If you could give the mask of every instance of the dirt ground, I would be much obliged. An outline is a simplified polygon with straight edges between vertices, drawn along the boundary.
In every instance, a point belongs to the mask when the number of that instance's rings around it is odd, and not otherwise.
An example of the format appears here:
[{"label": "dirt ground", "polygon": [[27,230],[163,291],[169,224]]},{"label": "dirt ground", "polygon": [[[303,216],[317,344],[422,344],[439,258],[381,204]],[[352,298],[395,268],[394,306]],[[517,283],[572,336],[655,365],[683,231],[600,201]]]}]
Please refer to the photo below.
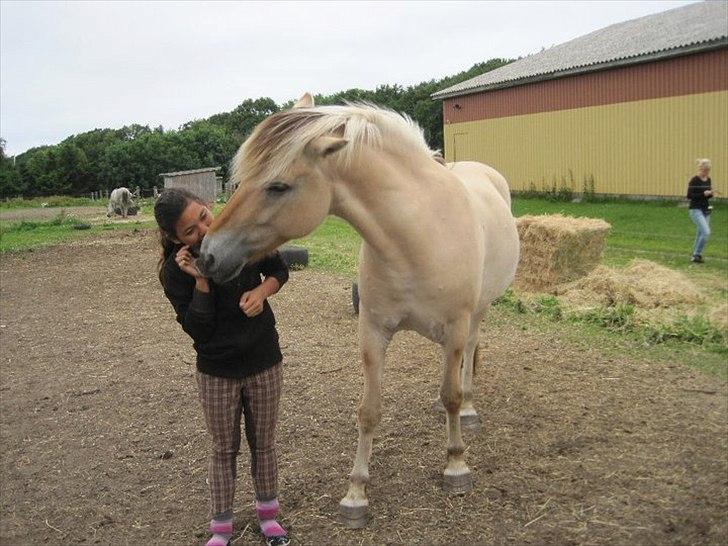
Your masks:
[{"label": "dirt ground", "polygon": [[[445,425],[431,407],[438,390],[438,347],[411,333],[398,334],[389,350],[384,393],[385,413],[373,450],[369,493],[371,521],[364,530],[348,530],[337,522],[338,502],[345,493],[356,444],[355,410],[361,383],[356,345],[356,320],[350,305],[351,279],[306,270],[294,272],[284,290],[273,298],[285,359],[285,389],[279,424],[280,495],[284,522],[296,544],[644,544],[723,544],[728,536],[728,419],[726,384],[676,362],[655,364],[627,354],[618,359],[587,343],[576,345],[519,324],[496,311],[492,328],[483,328],[484,361],[476,381],[477,405],[485,425],[479,434],[466,434],[467,458],[476,482],[471,494],[448,498],[440,488],[445,459]],[[0,433],[1,437],[0,542],[14,545],[67,544],[205,544],[208,515],[206,476],[207,440],[195,390],[194,354],[156,280],[154,238],[150,233],[112,232],[101,238],[2,257],[0,268]],[[233,544],[263,544],[254,521],[247,451],[241,453]]]}]

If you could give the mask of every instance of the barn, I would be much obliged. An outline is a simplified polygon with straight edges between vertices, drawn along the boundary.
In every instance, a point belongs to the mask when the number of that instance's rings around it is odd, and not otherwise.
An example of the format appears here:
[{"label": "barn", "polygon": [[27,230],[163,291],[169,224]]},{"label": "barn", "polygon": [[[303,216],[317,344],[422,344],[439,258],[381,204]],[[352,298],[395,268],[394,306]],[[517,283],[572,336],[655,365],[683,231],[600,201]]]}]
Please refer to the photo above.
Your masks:
[{"label": "barn", "polygon": [[475,160],[490,164],[504,174],[515,191],[546,190],[566,186],[578,193],[585,190],[601,194],[671,197],[684,196],[688,179],[695,173],[695,158],[711,158],[713,184],[724,196],[728,195],[728,2],[705,1],[613,25],[534,54],[433,94],[443,105],[445,159],[449,161]]},{"label": "barn", "polygon": [[205,168],[192,170],[167,173],[160,173],[164,181],[164,188],[173,188],[182,187],[194,193],[204,200],[211,203],[215,201],[217,197],[222,191],[222,180],[215,175],[220,167]]}]

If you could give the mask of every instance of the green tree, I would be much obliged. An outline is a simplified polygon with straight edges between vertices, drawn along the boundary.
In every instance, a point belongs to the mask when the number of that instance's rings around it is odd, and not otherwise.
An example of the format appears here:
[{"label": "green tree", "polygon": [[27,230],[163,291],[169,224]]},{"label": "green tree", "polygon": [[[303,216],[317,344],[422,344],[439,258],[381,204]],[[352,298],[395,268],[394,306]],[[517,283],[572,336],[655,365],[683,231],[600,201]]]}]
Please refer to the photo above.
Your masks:
[{"label": "green tree", "polygon": [[89,168],[89,162],[83,150],[75,144],[70,142],[61,144],[52,151],[55,157],[55,165],[57,173],[55,177],[57,186],[53,193],[63,194],[72,193],[78,194],[88,186]]},{"label": "green tree", "polygon": [[5,149],[6,143],[5,139],[0,138],[0,198],[22,195],[26,188],[21,177],[18,169],[16,168],[14,158],[10,158],[6,156]]},{"label": "green tree", "polygon": [[257,99],[247,99],[232,111],[211,116],[207,121],[213,124],[221,126],[229,131],[238,142],[242,142],[263,119],[281,110],[271,98],[265,97]]},{"label": "green tree", "polygon": [[[3,155],[0,167],[0,195],[20,193],[31,195],[44,195],[52,193],[73,193],[80,194],[98,189],[112,189],[119,186],[148,188],[159,183],[158,174],[165,172],[220,166],[222,176],[227,178],[230,161],[239,145],[261,121],[273,114],[292,105],[292,100],[279,107],[269,96],[256,99],[246,99],[232,111],[214,115],[207,119],[191,121],[176,130],[166,130],[161,126],[151,129],[148,125],[133,124],[117,129],[97,129],[69,137],[58,145],[35,148],[17,156],[12,164]],[[453,76],[405,87],[398,85],[381,85],[373,90],[353,88],[326,96],[315,95],[316,103],[322,105],[349,102],[370,102],[408,115],[421,126],[428,144],[433,148],[443,149],[442,103],[431,99],[432,93],[504,65],[510,60],[492,59]]]}]

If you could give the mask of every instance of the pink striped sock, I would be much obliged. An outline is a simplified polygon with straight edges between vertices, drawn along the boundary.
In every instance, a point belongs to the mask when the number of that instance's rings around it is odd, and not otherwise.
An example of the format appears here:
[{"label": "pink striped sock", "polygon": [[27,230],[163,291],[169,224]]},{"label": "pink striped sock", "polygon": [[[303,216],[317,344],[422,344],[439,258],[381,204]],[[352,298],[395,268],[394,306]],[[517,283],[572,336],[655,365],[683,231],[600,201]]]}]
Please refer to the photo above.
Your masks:
[{"label": "pink striped sock", "polygon": [[233,533],[233,523],[232,519],[226,520],[216,520],[214,519],[210,522],[209,531],[214,534],[206,544],[206,546],[226,546],[228,545]]},{"label": "pink striped sock", "polygon": [[261,531],[266,538],[278,536],[283,536],[288,535],[286,531],[276,520],[277,515],[280,507],[277,498],[269,501],[256,501],[256,512],[259,519]]}]

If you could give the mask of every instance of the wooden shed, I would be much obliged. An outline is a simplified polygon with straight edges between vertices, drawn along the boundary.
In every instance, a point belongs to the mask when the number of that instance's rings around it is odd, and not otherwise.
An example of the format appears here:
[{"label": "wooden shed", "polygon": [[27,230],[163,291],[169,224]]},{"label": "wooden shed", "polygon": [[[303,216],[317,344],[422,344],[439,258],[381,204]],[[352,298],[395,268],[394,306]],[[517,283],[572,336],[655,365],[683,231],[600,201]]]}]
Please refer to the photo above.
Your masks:
[{"label": "wooden shed", "polygon": [[215,201],[217,197],[222,191],[222,181],[216,174],[220,167],[205,168],[192,170],[167,173],[160,173],[164,181],[164,188],[183,188],[192,192],[204,200],[211,203]]},{"label": "wooden shed", "polygon": [[445,159],[449,161],[475,160],[491,165],[505,175],[514,191],[547,189],[566,184],[572,191],[631,196],[684,197],[689,178],[695,174],[697,157],[712,159],[714,188],[728,195],[728,1],[706,1],[615,24],[524,58],[438,92],[432,97],[443,101]]}]

